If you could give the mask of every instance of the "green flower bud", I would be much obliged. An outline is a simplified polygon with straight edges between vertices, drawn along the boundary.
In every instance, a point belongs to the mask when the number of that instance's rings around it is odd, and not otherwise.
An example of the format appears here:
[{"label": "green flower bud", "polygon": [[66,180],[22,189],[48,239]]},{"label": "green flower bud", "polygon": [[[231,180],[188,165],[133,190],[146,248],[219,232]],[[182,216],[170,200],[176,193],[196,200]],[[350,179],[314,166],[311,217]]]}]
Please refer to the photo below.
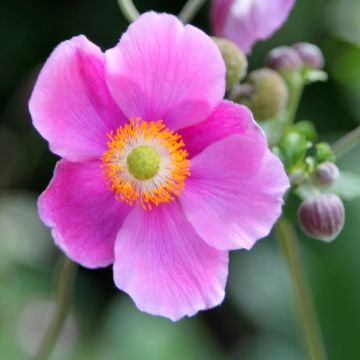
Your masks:
[{"label": "green flower bud", "polygon": [[317,167],[315,175],[315,180],[316,178],[317,183],[323,186],[331,186],[338,178],[340,174],[340,172],[338,168],[334,163],[328,161],[322,163]]},{"label": "green flower bud", "polygon": [[310,146],[310,143],[306,139],[304,135],[296,132],[289,132],[286,136],[282,141],[280,145],[281,155],[282,153],[282,159],[287,169],[290,170],[294,168],[304,160],[306,153]]},{"label": "green flower bud", "polygon": [[221,53],[226,66],[226,87],[227,91],[232,90],[235,85],[241,80],[243,79],[246,74],[248,65],[246,56],[238,46],[234,43],[226,39],[221,38],[213,37],[213,41],[215,42],[219,49]]},{"label": "green flower bud", "polygon": [[345,217],[345,212],[343,204],[341,200],[337,195],[329,193],[323,193],[307,199],[300,205],[298,212],[298,217],[299,223],[303,231],[310,237],[328,242],[334,240],[343,228]]},{"label": "green flower bud", "polygon": [[297,132],[304,135],[308,141],[315,141],[317,138],[317,132],[315,127],[312,122],[304,120],[298,122],[292,127],[292,131]]},{"label": "green flower bud", "polygon": [[321,163],[326,161],[335,162],[335,156],[331,147],[328,143],[324,142],[322,142],[315,145],[316,151],[316,158],[318,163]]},{"label": "green flower bud", "polygon": [[264,68],[253,71],[250,73],[247,79],[247,84],[245,84],[247,91],[241,91],[233,97],[236,102],[241,103],[249,107],[253,112],[257,121],[262,121],[274,118],[285,108],[288,97],[288,90],[286,84],[281,76],[276,72],[270,69]]}]

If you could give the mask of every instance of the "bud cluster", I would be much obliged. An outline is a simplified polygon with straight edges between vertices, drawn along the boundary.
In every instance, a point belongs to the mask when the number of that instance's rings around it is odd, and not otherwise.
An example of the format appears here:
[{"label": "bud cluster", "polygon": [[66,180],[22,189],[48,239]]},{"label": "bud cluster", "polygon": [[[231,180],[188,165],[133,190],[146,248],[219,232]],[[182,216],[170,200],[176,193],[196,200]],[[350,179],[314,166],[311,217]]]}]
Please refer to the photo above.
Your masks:
[{"label": "bud cluster", "polygon": [[262,124],[263,128],[281,125],[279,133],[273,142],[270,136],[270,142],[275,145],[272,150],[283,162],[292,183],[294,190],[303,200],[298,210],[298,218],[300,226],[306,234],[313,238],[325,241],[331,241],[338,235],[344,225],[344,207],[340,198],[335,194],[323,192],[336,181],[340,174],[339,170],[335,164],[335,157],[329,144],[322,142],[317,142],[317,132],[311,121],[300,121],[294,124],[290,109],[298,100],[292,98],[299,94],[305,84],[325,79],[327,74],[320,70],[324,67],[324,58],[320,49],[315,45],[303,42],[297,43],[292,46],[282,46],[271,50],[266,59],[266,67],[254,70],[245,77],[247,70],[247,61],[246,57],[239,47],[230,41],[225,39],[214,37],[213,40],[221,52],[226,68],[226,88],[230,98],[236,102],[248,106],[252,111],[256,120],[261,122],[268,121]]},{"label": "bud cluster", "polygon": [[324,66],[324,58],[320,48],[313,44],[303,42],[294,44],[292,47],[286,46],[282,46],[271,50],[267,57],[266,62],[267,66],[283,74],[297,71],[304,69],[321,70]]},{"label": "bud cluster", "polygon": [[345,217],[344,208],[342,201],[337,195],[323,191],[335,183],[340,175],[340,171],[334,162],[335,157],[329,144],[322,142],[313,145],[313,141],[316,141],[317,134],[315,129],[311,123],[307,121],[302,121],[295,124],[273,150],[282,160],[287,170],[294,188],[299,195],[304,199],[301,204],[298,211],[298,220],[301,228],[307,235],[313,238],[325,241],[330,241],[336,238],[343,226]]}]

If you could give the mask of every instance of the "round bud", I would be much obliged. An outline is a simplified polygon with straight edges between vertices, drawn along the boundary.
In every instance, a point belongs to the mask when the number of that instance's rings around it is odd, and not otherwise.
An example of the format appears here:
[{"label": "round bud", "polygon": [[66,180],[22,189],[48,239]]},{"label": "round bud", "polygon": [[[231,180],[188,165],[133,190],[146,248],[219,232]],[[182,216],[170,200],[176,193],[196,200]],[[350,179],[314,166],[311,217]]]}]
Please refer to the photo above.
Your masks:
[{"label": "round bud", "polygon": [[345,216],[344,206],[341,200],[337,195],[329,193],[323,193],[307,199],[300,205],[298,212],[298,217],[299,223],[303,231],[310,237],[328,242],[334,240],[343,228]]},{"label": "round bud", "polygon": [[281,73],[288,72],[292,72],[297,71],[301,69],[303,65],[301,58],[297,52],[293,48],[285,46],[281,46],[271,50],[266,59],[266,63],[268,67],[277,71]]},{"label": "round bud", "polygon": [[338,167],[333,163],[328,161],[318,165],[315,175],[315,180],[316,178],[317,183],[323,186],[331,186],[339,176],[340,174]]},{"label": "round bud", "polygon": [[240,48],[233,42],[223,38],[213,37],[213,41],[215,42],[218,47],[220,51],[226,66],[226,88],[229,92],[246,74],[248,65],[246,56]]},{"label": "round bud", "polygon": [[335,154],[334,154],[333,150],[329,144],[325,142],[320,142],[315,145],[316,155],[317,162],[320,163],[328,161],[333,162],[336,160]]},{"label": "round bud", "polygon": [[286,84],[281,76],[276,72],[270,69],[264,68],[262,69],[256,70],[250,73],[247,79],[247,83],[241,87],[246,87],[246,91],[240,92],[234,96],[234,100],[247,106],[251,109],[255,116],[256,120],[262,121],[274,118],[283,110],[287,102],[288,94],[288,90]]},{"label": "round bud", "polygon": [[322,69],[324,66],[324,57],[322,52],[319,47],[313,44],[304,42],[300,42],[293,45],[293,47],[299,55],[302,60],[304,65],[309,68],[314,69]]}]

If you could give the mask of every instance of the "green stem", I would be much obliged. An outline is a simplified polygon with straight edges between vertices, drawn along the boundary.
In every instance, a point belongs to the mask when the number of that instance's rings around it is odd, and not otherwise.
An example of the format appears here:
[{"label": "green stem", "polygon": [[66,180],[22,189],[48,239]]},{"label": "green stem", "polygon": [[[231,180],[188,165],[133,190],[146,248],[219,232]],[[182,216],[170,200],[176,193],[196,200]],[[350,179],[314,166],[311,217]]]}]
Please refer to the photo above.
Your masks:
[{"label": "green stem", "polygon": [[63,328],[66,319],[71,305],[75,277],[77,268],[75,264],[66,257],[62,257],[60,261],[58,280],[57,296],[56,306],[48,329],[41,343],[38,351],[34,359],[35,360],[45,360],[49,359]]},{"label": "green stem", "polygon": [[117,0],[119,6],[124,16],[128,21],[130,23],[131,23],[137,19],[140,15],[139,11],[137,9],[134,4],[132,0]]},{"label": "green stem", "polygon": [[303,92],[304,86],[304,81],[301,74],[295,73],[293,77],[288,80],[289,94],[289,101],[283,130],[283,134],[286,134],[294,123],[299,104]]},{"label": "green stem", "polygon": [[332,147],[337,159],[341,158],[343,156],[350,151],[355,147],[360,144],[360,126],[355,129],[344,136],[334,143]]},{"label": "green stem", "polygon": [[326,360],[327,357],[320,328],[310,293],[310,291],[301,259],[300,250],[296,233],[292,225],[283,217],[279,221],[276,226],[276,232],[282,246],[283,252],[286,259],[292,280],[296,296],[296,300],[298,312],[298,316],[300,323],[305,343],[308,353],[308,360]]},{"label": "green stem", "polygon": [[286,111],[274,122],[273,127],[269,136],[269,142],[271,146],[278,145],[287,133],[288,133],[294,122],[303,91],[304,87],[304,79],[300,73],[296,73],[290,75],[285,79],[287,83],[289,92],[289,96],[288,105]]},{"label": "green stem", "polygon": [[181,19],[183,23],[189,23],[195,16],[207,0],[188,0],[182,9],[179,14],[179,18]]}]

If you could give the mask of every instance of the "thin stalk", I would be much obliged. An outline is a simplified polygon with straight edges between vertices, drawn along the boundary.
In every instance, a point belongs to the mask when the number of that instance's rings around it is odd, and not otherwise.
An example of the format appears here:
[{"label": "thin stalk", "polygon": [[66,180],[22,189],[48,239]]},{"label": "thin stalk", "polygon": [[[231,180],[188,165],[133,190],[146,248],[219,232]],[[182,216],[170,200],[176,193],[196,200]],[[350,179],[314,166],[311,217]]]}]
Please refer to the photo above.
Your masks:
[{"label": "thin stalk", "polygon": [[289,101],[285,119],[284,124],[282,135],[286,134],[294,123],[299,104],[300,102],[304,87],[304,80],[300,74],[294,74],[294,77],[288,80],[289,94]]},{"label": "thin stalk", "polygon": [[289,92],[289,96],[287,108],[278,118],[274,123],[269,136],[269,142],[271,146],[278,145],[284,137],[289,131],[295,120],[296,115],[303,91],[304,87],[304,79],[300,73],[296,73],[290,75],[285,78],[288,88]]},{"label": "thin stalk", "polygon": [[296,297],[297,310],[305,345],[308,353],[308,360],[326,360],[327,357],[319,324],[316,314],[309,287],[306,277],[302,262],[298,240],[293,226],[283,217],[276,225],[276,232],[280,242],[285,258],[286,258]]},{"label": "thin stalk", "polygon": [[134,4],[132,0],[117,0],[119,6],[124,16],[128,21],[130,23],[131,23],[137,19],[140,15],[139,11],[137,9]]},{"label": "thin stalk", "polygon": [[63,328],[66,319],[71,305],[75,278],[77,266],[65,256],[60,260],[59,273],[57,283],[57,297],[56,306],[48,329],[41,343],[38,351],[34,359],[35,360],[45,360],[49,359]]},{"label": "thin stalk", "polygon": [[348,133],[333,144],[332,148],[338,160],[340,158],[350,151],[355,147],[360,144],[360,126]]},{"label": "thin stalk", "polygon": [[204,4],[205,4],[206,0],[188,0],[180,12],[178,16],[182,21],[184,23],[189,23],[195,16]]}]

